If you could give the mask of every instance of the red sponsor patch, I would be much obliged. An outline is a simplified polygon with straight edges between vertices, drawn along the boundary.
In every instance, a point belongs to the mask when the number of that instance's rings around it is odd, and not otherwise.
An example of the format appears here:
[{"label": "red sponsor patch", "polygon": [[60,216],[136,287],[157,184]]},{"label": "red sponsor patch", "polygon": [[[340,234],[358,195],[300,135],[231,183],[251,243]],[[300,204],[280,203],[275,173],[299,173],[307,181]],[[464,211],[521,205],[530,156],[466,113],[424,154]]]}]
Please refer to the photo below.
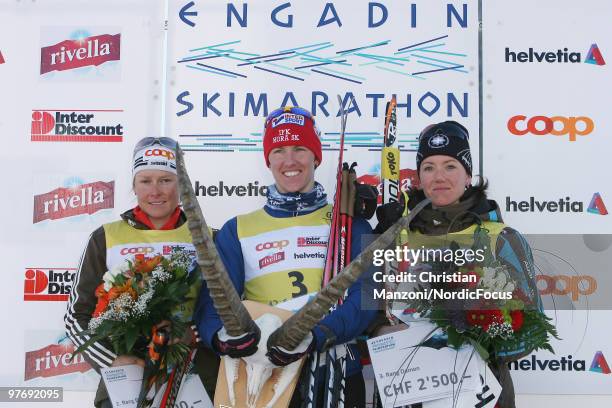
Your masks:
[{"label": "red sponsor patch", "polygon": [[97,182],[80,185],[73,188],[59,188],[44,194],[34,196],[33,224],[48,219],[54,220],[82,214],[92,214],[102,209],[114,208],[114,181],[106,182]]},{"label": "red sponsor patch", "polygon": [[40,75],[53,71],[63,71],[88,66],[97,66],[109,61],[120,60],[120,48],[121,34],[110,35],[105,34],[77,40],[65,40],[57,44],[41,48],[41,60]]},{"label": "red sponsor patch", "polygon": [[25,367],[24,380],[29,380],[40,377],[46,378],[77,372],[83,373],[93,368],[86,362],[81,354],[77,355],[73,360],[72,357],[75,347],[71,344],[67,345],[57,344],[52,344],[38,350],[25,352]]},{"label": "red sponsor patch", "polygon": [[259,260],[259,267],[262,268],[266,267],[272,264],[280,262],[284,260],[285,260],[285,253],[283,252],[279,252],[265,257]]}]

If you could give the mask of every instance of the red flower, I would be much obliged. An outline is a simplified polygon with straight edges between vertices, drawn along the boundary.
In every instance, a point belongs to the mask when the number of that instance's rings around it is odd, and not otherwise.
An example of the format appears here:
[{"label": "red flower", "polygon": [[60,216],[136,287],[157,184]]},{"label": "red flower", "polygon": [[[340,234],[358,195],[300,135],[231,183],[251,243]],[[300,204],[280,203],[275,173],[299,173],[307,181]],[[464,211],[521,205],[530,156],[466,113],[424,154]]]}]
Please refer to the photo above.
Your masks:
[{"label": "red flower", "polygon": [[489,327],[493,322],[502,323],[503,321],[503,316],[501,311],[496,309],[497,310],[471,310],[467,311],[467,321],[470,325],[475,326],[481,327],[485,331],[487,331]]},{"label": "red flower", "polygon": [[144,274],[149,273],[160,263],[163,258],[160,254],[152,258],[136,258],[135,260],[134,269],[138,272]]},{"label": "red flower", "polygon": [[511,321],[512,328],[515,332],[521,329],[522,325],[523,327],[524,316],[523,312],[520,310],[515,310],[510,312],[510,317],[511,315],[512,323]]},{"label": "red flower", "polygon": [[95,309],[92,316],[97,317],[101,315],[106,309],[108,305],[109,301],[108,293],[104,289],[104,282],[97,287],[95,291],[95,295],[98,299]]}]

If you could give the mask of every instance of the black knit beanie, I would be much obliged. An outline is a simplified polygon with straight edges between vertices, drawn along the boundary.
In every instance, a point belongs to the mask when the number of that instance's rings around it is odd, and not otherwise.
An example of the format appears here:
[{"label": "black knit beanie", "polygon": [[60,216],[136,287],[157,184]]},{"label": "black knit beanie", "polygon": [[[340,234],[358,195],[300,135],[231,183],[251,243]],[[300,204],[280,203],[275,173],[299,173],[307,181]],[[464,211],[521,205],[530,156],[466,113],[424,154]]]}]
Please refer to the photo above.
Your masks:
[{"label": "black knit beanie", "polygon": [[468,175],[472,176],[472,161],[469,144],[469,134],[467,129],[462,125],[454,121],[446,121],[440,123],[431,125],[425,128],[421,133],[419,137],[419,145],[417,153],[417,173],[419,173],[421,164],[424,159],[430,156],[439,155],[445,155],[457,159],[465,169]]}]

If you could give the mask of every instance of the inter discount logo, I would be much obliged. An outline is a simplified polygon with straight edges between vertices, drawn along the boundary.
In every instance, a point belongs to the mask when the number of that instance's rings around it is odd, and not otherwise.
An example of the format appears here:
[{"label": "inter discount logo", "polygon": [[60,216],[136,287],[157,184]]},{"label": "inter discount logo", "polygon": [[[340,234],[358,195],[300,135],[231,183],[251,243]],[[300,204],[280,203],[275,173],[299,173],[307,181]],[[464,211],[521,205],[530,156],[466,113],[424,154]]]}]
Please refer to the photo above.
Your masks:
[{"label": "inter discount logo", "polygon": [[67,301],[72,288],[72,284],[76,270],[75,268],[40,268],[34,267],[32,268],[27,268],[25,272],[24,283],[24,301]]},{"label": "inter discount logo", "polygon": [[593,132],[595,124],[591,118],[584,116],[571,117],[555,116],[550,117],[541,115],[537,115],[529,118],[524,115],[516,115],[509,119],[507,125],[508,130],[514,135],[519,136],[530,134],[537,136],[553,135],[556,136],[567,136],[569,141],[573,142],[577,140],[577,136],[586,136]]},{"label": "inter discount logo", "polygon": [[122,142],[124,134],[123,126],[119,118],[124,110],[32,110],[31,141],[38,142]]},{"label": "inter discount logo", "polygon": [[109,209],[114,207],[114,181],[104,182],[98,181],[96,182],[80,185],[70,188],[60,187],[49,192],[34,196],[33,223],[37,223],[44,220],[54,220],[84,214],[92,214],[103,209]]},{"label": "inter discount logo", "polygon": [[56,44],[41,48],[41,55],[40,74],[42,75],[54,71],[64,71],[87,66],[98,66],[109,61],[116,61],[120,60],[120,54],[121,34],[112,35],[108,34],[102,35],[93,36],[72,40],[65,40]]}]

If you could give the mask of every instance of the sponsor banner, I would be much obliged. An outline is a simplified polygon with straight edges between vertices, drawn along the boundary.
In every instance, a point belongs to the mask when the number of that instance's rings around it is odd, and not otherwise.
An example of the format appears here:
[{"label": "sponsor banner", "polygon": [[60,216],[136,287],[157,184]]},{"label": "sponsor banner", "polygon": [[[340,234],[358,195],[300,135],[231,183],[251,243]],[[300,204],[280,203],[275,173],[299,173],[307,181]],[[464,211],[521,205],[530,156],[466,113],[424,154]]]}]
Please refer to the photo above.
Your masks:
[{"label": "sponsor banner", "polygon": [[[610,369],[612,362],[612,350],[605,339],[610,337],[610,332],[608,322],[612,315],[611,311],[590,311],[552,310],[547,313],[553,320],[559,333],[560,340],[553,339],[551,343],[555,352],[537,351],[522,359],[508,364],[517,394],[549,394],[553,395],[568,394],[591,394],[595,395],[612,394],[612,373]],[[559,384],[568,384],[560,388]]]},{"label": "sponsor banner", "polygon": [[27,386],[61,386],[68,390],[96,390],[99,377],[91,366],[84,358],[82,354],[73,355],[75,347],[64,335],[57,331],[47,331],[38,330],[25,332],[25,343],[23,384]]},{"label": "sponsor banner", "polygon": [[103,182],[102,180],[90,183],[75,185],[68,187],[59,187],[51,191],[34,196],[33,223],[37,223],[46,220],[55,220],[85,214],[92,214],[104,209],[112,209],[114,206],[114,181]]},{"label": "sponsor banner", "polygon": [[26,268],[24,278],[24,301],[67,301],[71,290],[77,268],[48,268],[32,267]]},{"label": "sponsor banner", "polygon": [[122,142],[124,137],[123,116],[123,110],[73,110],[69,109],[55,110],[43,110],[37,109],[32,111],[31,132],[31,141],[38,142]]},{"label": "sponsor banner", "polygon": [[[264,118],[274,109],[287,105],[298,105],[312,112],[321,131],[323,160],[315,176],[332,198],[337,156],[340,148],[339,117],[342,107],[349,110],[344,146],[346,159],[358,162],[361,169],[377,168],[371,173],[379,175],[383,137],[385,103],[395,94],[397,98],[397,143],[400,153],[398,168],[407,168],[402,163],[414,163],[418,134],[428,124],[450,119],[459,120],[478,139],[478,22],[478,2],[447,3],[416,1],[405,7],[388,0],[377,2],[360,1],[348,3],[317,0],[313,2],[276,4],[251,1],[219,8],[202,1],[189,2],[171,1],[169,27],[169,66],[167,105],[169,111],[165,134],[177,134],[183,150],[188,151],[187,164],[199,175],[200,196],[210,215],[212,225],[217,225],[239,212],[253,210],[262,203],[262,193],[229,196],[209,169],[214,168],[223,174],[224,185],[244,186],[252,180],[271,180],[263,158],[262,133]],[[302,115],[285,114],[278,117],[271,128],[281,123],[302,124]],[[222,202],[205,200],[222,195],[229,197]],[[475,143],[474,157],[479,157]]]},{"label": "sponsor banner", "polygon": [[512,212],[550,213],[563,213],[571,215],[573,213],[584,213],[598,215],[608,215],[608,211],[600,192],[595,192],[589,200],[585,201],[581,201],[575,200],[569,197],[564,197],[557,199],[542,200],[532,196],[522,200],[507,196],[505,202],[505,212]]},{"label": "sponsor banner", "polygon": [[121,31],[120,27],[54,26],[54,27],[41,27],[40,66],[39,70],[41,79],[53,81],[57,80],[74,82],[75,81],[100,82],[118,82],[121,78]]}]

